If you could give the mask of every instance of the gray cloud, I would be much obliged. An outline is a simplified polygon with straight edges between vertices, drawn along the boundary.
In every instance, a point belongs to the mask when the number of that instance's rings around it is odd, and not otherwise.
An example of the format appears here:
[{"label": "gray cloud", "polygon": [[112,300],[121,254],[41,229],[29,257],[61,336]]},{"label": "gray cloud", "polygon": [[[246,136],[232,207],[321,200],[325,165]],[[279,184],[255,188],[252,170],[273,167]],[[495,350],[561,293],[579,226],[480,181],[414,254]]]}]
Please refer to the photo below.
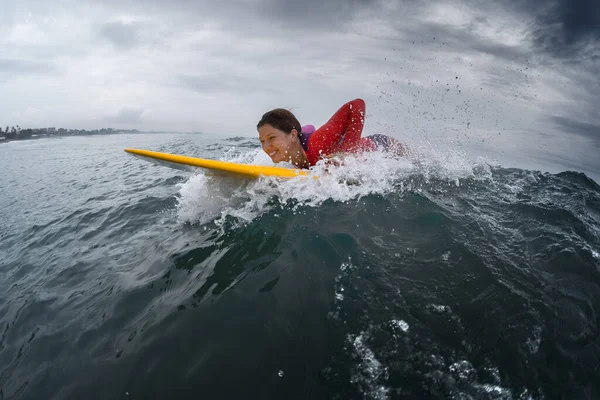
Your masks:
[{"label": "gray cloud", "polygon": [[139,45],[138,27],[133,24],[129,24],[121,22],[107,22],[100,26],[100,35],[118,48],[129,49]]},{"label": "gray cloud", "polygon": [[32,60],[14,59],[0,58],[0,76],[5,75],[9,76],[31,74],[52,74],[56,73],[60,70],[55,64],[51,62]]},{"label": "gray cloud", "polygon": [[553,2],[536,2],[536,8],[544,10],[541,6],[550,4],[546,11],[537,16],[538,27],[534,32],[536,42],[547,51],[555,55],[566,57],[571,56],[575,53],[585,50],[588,45],[594,45],[594,51],[598,51],[598,42],[600,38],[600,15],[598,11],[599,3],[595,0],[558,0]]},{"label": "gray cloud", "polygon": [[379,0],[330,0],[326,1],[318,0],[290,1],[286,0],[265,0],[267,1],[257,2],[257,9],[261,15],[268,17],[282,25],[288,26],[292,30],[306,30],[311,29],[326,30],[337,29],[352,21],[354,16],[366,7],[378,7]]},{"label": "gray cloud", "polygon": [[560,58],[577,60],[582,59],[597,58],[599,53],[600,31],[600,14],[598,10],[599,5],[597,0],[523,0],[518,2],[508,1],[504,2],[507,6],[519,8],[534,18],[535,24],[530,32],[538,50]]},{"label": "gray cloud", "polygon": [[565,117],[559,116],[554,116],[552,120],[559,128],[563,132],[569,134],[573,134],[581,136],[592,140],[596,147],[600,147],[600,125],[593,124],[575,120]]},{"label": "gray cloud", "polygon": [[108,121],[111,122],[127,124],[134,124],[142,122],[142,115],[144,114],[144,110],[136,108],[131,108],[125,107],[118,111],[116,115],[111,116],[104,118]]},{"label": "gray cloud", "polygon": [[299,1],[279,0],[233,0],[224,5],[220,3],[191,0],[181,0],[177,2],[177,7],[172,7],[163,0],[104,0],[103,2],[120,9],[135,10],[136,13],[157,13],[176,17],[180,23],[198,28],[210,24],[215,24],[231,32],[249,32],[273,35],[285,35],[312,32],[335,31],[350,29],[349,25],[353,18],[366,8],[379,7],[381,0],[330,0],[326,1],[314,0]]},{"label": "gray cloud", "polygon": [[[525,49],[515,45],[508,45],[482,37],[475,33],[476,27],[480,24],[487,24],[487,20],[478,18],[477,21],[473,21],[465,27],[454,27],[437,23],[427,22],[421,22],[407,26],[398,25],[394,27],[395,31],[399,37],[411,38],[413,44],[429,46],[429,50],[433,53],[451,51],[457,53],[485,53],[504,60],[525,62],[533,56]],[[397,43],[396,46],[402,46],[402,43]],[[407,46],[403,47],[408,50]]]},{"label": "gray cloud", "polygon": [[242,93],[247,94],[266,93],[275,94],[278,92],[271,88],[269,84],[262,86],[255,80],[249,78],[245,79],[241,77],[223,73],[220,75],[215,74],[202,76],[194,75],[180,75],[177,80],[177,85],[185,89],[191,90],[203,94],[212,94],[221,92],[225,93],[238,94]]}]

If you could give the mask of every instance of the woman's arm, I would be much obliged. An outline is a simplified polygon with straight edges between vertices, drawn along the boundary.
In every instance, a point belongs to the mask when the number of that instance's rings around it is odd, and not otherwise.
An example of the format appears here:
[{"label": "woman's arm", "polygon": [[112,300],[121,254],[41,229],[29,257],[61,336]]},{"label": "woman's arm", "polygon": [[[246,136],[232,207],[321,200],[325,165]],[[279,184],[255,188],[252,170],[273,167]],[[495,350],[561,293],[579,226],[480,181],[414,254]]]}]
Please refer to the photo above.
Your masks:
[{"label": "woman's arm", "polygon": [[345,104],[331,117],[327,123],[315,131],[309,138],[307,156],[312,166],[321,158],[336,152],[350,152],[356,150],[360,147],[360,141],[364,123],[365,107],[365,102],[361,99],[356,99]]}]

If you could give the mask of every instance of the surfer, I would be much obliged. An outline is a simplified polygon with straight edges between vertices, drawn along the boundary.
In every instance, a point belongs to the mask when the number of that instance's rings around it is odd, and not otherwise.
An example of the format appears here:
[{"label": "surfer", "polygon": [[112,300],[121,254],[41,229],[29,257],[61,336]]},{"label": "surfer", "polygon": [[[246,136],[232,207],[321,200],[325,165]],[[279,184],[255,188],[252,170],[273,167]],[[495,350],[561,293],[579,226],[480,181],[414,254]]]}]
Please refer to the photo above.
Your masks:
[{"label": "surfer", "polygon": [[287,161],[299,168],[308,168],[324,158],[330,158],[339,153],[353,153],[367,151],[384,150],[402,156],[406,154],[404,146],[394,138],[384,135],[377,134],[362,138],[365,112],[365,102],[361,99],[355,99],[343,105],[324,125],[317,129],[311,125],[301,126],[296,117],[288,110],[279,108],[269,111],[263,115],[257,126],[262,148],[275,163]]}]

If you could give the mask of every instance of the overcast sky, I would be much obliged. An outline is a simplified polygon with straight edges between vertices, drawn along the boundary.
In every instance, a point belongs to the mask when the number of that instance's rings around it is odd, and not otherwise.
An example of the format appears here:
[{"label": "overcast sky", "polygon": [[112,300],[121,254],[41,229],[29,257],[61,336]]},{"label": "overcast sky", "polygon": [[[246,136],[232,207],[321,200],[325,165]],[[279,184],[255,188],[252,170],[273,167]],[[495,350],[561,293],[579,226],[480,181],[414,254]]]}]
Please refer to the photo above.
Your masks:
[{"label": "overcast sky", "polygon": [[256,135],[255,125],[265,111],[277,107],[291,108],[302,123],[322,124],[344,102],[361,96],[368,103],[365,134],[387,133],[415,145],[430,143],[494,155],[501,159],[521,160],[528,167],[572,169],[600,175],[600,18],[598,0],[405,1],[383,0],[239,0],[230,2],[145,0],[72,1],[0,0],[0,124],[33,127],[99,128],[108,127],[206,132],[227,135]]}]

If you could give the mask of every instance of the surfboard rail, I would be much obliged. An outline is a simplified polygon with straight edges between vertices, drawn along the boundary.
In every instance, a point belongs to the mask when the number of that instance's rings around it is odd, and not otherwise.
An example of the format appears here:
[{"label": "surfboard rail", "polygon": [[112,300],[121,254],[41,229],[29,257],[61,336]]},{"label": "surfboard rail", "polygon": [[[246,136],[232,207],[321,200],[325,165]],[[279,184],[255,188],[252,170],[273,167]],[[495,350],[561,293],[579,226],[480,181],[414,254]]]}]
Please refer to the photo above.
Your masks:
[{"label": "surfboard rail", "polygon": [[263,166],[248,164],[243,164],[224,161],[198,158],[186,156],[132,148],[125,148],[124,151],[131,154],[156,160],[166,161],[172,163],[232,173],[248,177],[255,178],[263,176],[272,176],[286,178],[290,178],[308,175],[308,171],[300,169],[285,168],[268,166]]}]

